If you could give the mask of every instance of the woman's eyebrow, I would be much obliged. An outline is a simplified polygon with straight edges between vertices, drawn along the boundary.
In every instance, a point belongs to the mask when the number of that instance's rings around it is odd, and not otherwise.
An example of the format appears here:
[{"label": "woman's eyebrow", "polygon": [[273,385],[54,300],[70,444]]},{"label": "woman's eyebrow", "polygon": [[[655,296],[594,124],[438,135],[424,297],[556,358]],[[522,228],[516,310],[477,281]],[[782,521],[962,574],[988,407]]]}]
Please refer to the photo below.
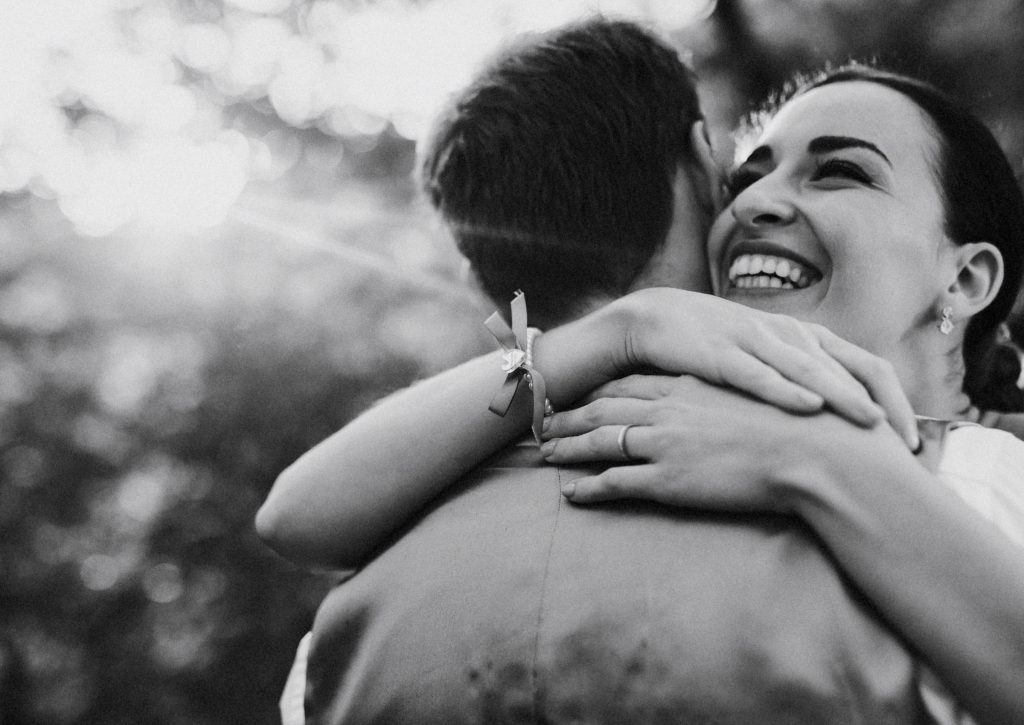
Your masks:
[{"label": "woman's eyebrow", "polygon": [[850,148],[862,148],[870,150],[880,156],[892,168],[892,163],[886,155],[874,144],[868,141],[854,137],[840,136],[821,136],[813,139],[808,145],[808,153],[813,154],[820,154]]}]

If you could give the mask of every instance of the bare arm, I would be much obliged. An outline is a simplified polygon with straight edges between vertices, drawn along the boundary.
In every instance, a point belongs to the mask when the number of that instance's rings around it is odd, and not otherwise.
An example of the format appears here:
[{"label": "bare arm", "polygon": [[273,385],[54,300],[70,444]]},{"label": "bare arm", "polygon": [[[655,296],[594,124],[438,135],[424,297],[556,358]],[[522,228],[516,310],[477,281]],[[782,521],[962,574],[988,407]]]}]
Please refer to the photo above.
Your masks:
[{"label": "bare arm", "polygon": [[851,443],[848,426],[843,425],[829,439],[829,453],[818,460],[821,466],[792,476],[794,509],[819,533],[840,564],[877,605],[894,627],[913,643],[946,686],[979,723],[1024,722],[1024,568],[1024,552],[906,454],[879,455],[882,447],[866,440],[867,447]]},{"label": "bare arm", "polygon": [[356,568],[394,530],[450,484],[528,429],[530,412],[528,396],[518,394],[504,419],[488,411],[490,399],[505,377],[500,367],[500,355],[496,353],[470,361],[411,387],[378,403],[295,461],[279,475],[269,495],[257,514],[256,527],[261,537],[279,553],[301,564],[329,568]]},{"label": "bare arm", "polygon": [[616,438],[623,424],[630,424],[628,448],[640,460],[579,481],[566,494],[579,503],[627,497],[647,498],[673,505],[719,510],[773,511],[797,514],[815,530],[843,570],[874,603],[887,621],[913,645],[979,723],[1024,722],[1024,552],[990,523],[979,516],[919,463],[886,426],[863,429],[827,413],[798,417],[695,379],[680,379],[668,398],[608,398],[599,404],[560,414],[549,423],[550,435],[561,437],[546,444],[548,460],[561,464],[620,458]]},{"label": "bare arm", "polygon": [[[268,544],[284,555],[307,566],[357,568],[384,539],[454,481],[528,429],[530,398],[520,392],[505,419],[488,412],[488,403],[504,378],[497,353],[468,362],[381,402],[297,460],[281,474],[257,516],[256,528]],[[871,397],[886,405],[892,419],[913,420],[894,376],[876,370],[842,341],[786,318],[752,310],[705,295],[674,290],[649,290],[629,296],[577,321],[543,334],[536,344],[536,357],[556,409],[567,407],[591,389],[631,370],[653,366],[675,373],[690,373],[747,391],[790,411],[812,412],[827,403],[861,425],[872,425],[885,415]]]}]

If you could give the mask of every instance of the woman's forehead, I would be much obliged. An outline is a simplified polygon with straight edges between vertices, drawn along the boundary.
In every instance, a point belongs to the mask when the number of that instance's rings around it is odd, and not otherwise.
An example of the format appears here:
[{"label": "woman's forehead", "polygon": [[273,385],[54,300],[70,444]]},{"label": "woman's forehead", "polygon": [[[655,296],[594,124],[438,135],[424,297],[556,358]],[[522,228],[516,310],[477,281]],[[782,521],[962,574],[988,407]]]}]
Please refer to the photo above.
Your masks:
[{"label": "woman's forehead", "polygon": [[816,88],[786,103],[765,127],[757,145],[779,146],[794,145],[799,151],[816,138],[823,136],[839,136],[864,140],[883,150],[894,161],[901,159],[906,163],[933,158],[938,146],[926,115],[914,102],[900,92],[877,83],[865,81],[844,81]]}]

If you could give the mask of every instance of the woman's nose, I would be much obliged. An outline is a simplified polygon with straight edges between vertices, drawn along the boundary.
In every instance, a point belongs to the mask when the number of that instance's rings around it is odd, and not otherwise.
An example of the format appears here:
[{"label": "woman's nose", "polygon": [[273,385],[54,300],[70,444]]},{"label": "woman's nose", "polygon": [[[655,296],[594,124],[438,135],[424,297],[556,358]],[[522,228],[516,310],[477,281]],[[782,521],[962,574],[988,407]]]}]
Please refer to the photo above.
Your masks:
[{"label": "woman's nose", "polygon": [[752,229],[785,224],[793,220],[795,213],[793,206],[780,185],[765,177],[740,192],[735,198],[732,205],[732,214],[741,225]]}]

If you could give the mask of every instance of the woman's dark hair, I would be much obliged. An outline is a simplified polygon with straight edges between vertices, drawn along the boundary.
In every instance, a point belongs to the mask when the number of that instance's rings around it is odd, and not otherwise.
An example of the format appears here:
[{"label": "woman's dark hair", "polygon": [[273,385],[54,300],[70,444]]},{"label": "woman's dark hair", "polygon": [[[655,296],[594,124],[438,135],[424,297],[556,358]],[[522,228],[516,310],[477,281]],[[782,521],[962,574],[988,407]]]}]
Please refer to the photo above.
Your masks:
[{"label": "woman's dark hair", "polygon": [[[804,80],[773,105],[777,108],[794,97],[823,86],[842,82],[863,81],[879,84],[901,93],[920,108],[931,122],[939,147],[936,171],[944,204],[946,232],[957,245],[986,240],[998,248],[1004,260],[1004,281],[992,303],[970,320],[965,335],[963,354],[966,368],[964,389],[975,405],[983,409],[1024,411],[1024,392],[1016,386],[1021,370],[1020,354],[996,340],[1000,324],[1010,318],[1021,287],[1024,267],[1024,199],[1014,173],[1002,149],[988,128],[966,108],[930,84],[914,78],[859,63],[852,63]],[[1023,326],[1011,321],[1008,326],[1018,336]]]}]

